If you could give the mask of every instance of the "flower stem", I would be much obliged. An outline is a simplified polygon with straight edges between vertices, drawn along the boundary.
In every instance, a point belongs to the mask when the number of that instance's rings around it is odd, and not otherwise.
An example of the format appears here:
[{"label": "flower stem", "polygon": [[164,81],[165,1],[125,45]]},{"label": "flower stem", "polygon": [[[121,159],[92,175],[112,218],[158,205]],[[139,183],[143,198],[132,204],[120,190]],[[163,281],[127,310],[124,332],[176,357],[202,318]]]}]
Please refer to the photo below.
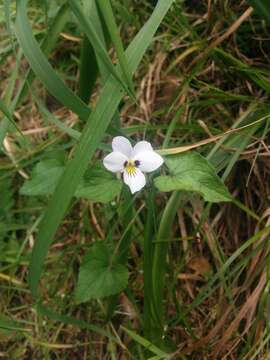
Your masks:
[{"label": "flower stem", "polygon": [[165,278],[166,260],[168,249],[169,242],[163,240],[168,240],[174,220],[178,210],[181,198],[181,192],[174,192],[167,203],[162,216],[159,227],[157,237],[156,236],[157,241],[154,245],[153,261],[152,266],[152,275],[153,297],[153,306],[157,315],[158,315],[158,320],[155,325],[156,330],[155,335],[154,343],[160,345],[162,339],[164,328],[164,317],[163,296],[165,284]]},{"label": "flower stem", "polygon": [[154,248],[153,245],[153,240],[155,237],[156,230],[155,227],[155,208],[154,203],[155,195],[155,191],[153,187],[150,188],[146,202],[147,214],[145,230],[144,235],[144,252],[143,250],[144,258],[143,266],[144,282],[144,317],[143,319],[144,335],[150,342],[153,337],[153,323],[154,323],[152,307],[153,292],[152,283],[152,275],[153,253]]}]

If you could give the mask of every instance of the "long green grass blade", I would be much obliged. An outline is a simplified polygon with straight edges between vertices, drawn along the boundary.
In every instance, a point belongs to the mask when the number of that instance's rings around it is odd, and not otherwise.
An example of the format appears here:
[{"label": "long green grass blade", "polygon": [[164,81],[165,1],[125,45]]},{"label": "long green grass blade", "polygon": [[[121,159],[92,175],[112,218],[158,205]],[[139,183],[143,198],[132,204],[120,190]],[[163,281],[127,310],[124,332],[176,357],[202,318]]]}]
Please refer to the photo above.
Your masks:
[{"label": "long green grass blade", "polygon": [[22,134],[20,130],[13,119],[13,116],[12,115],[2,100],[0,98],[0,110],[6,117],[10,123],[12,123],[13,126]]},{"label": "long green grass blade", "polygon": [[[49,54],[54,47],[56,43],[58,36],[60,32],[63,28],[67,21],[68,17],[68,7],[65,3],[59,10],[54,18],[52,22],[49,30],[41,46],[44,54]],[[20,53],[17,58],[16,66],[12,75],[11,80],[12,80],[9,86],[10,90],[10,96],[7,102],[10,106],[10,112],[13,112],[17,105],[24,97],[27,93],[32,82],[35,76],[32,70],[29,69],[22,83],[16,93],[16,95],[11,104],[10,101],[14,86],[13,87],[12,81],[15,85],[15,81],[17,77],[20,59]],[[0,143],[1,145],[6,134],[9,129],[10,122],[8,118],[4,118],[0,125]],[[8,18],[6,21],[11,38],[12,36],[11,27],[10,22],[9,5],[7,0],[5,0],[6,17]]]},{"label": "long green grass blade", "polygon": [[[122,88],[118,82],[110,75],[103,89],[95,109],[91,114],[86,124],[79,142],[74,150],[73,157],[69,161],[52,197],[40,225],[40,229],[34,246],[30,263],[29,278],[30,288],[34,298],[38,298],[38,286],[44,261],[48,251],[49,245],[53,242],[55,233],[66,212],[82,176],[87,168],[88,164],[103,136],[122,98]],[[131,71],[135,71],[148,46],[152,41],[156,30],[172,4],[173,0],[164,1],[160,0],[150,18],[139,32],[126,51],[126,55]]]},{"label": "long green grass blade", "polygon": [[144,309],[143,320],[144,336],[150,341],[155,339],[153,332],[154,324],[159,319],[155,319],[155,313],[153,310],[152,301],[153,303],[153,290],[152,285],[153,283],[152,278],[153,258],[154,244],[153,239],[156,233],[155,224],[156,217],[155,210],[155,196],[156,194],[154,189],[150,189],[149,193],[147,197],[147,212],[145,228],[144,232],[143,261],[144,290]]},{"label": "long green grass blade", "polygon": [[123,326],[120,327],[135,341],[141,345],[146,349],[159,356],[163,359],[169,359],[171,356],[163,351],[153,344],[144,338],[137,334],[133,331],[128,329]]},{"label": "long green grass blade", "polygon": [[[89,12],[90,13],[90,17],[89,18],[94,27],[95,27],[97,35],[98,35],[100,40],[104,47],[105,48],[107,48],[109,40],[109,38],[107,34],[106,29],[100,17],[100,13],[98,10],[97,4],[97,0],[86,0],[84,1],[85,13]],[[105,66],[97,54],[96,53],[96,58],[99,70],[102,85],[104,85],[110,74],[107,67]]]},{"label": "long green grass blade", "polygon": [[89,117],[90,111],[86,104],[69,89],[56,73],[45,57],[33,35],[27,16],[26,8],[27,0],[17,0],[17,8],[15,29],[17,38],[32,69],[40,80],[42,81],[48,90],[56,99],[76,113],[82,119],[86,119]]},{"label": "long green grass blade", "polygon": [[[69,18],[69,8],[67,4],[63,4],[60,8],[55,16],[51,22],[50,22],[48,31],[45,37],[40,46],[42,51],[45,56],[44,57],[49,55],[54,48],[57,42],[60,33],[63,29]],[[35,73],[30,68],[26,75],[22,85],[15,98],[17,103],[21,101],[28,92],[29,88],[35,77]]]},{"label": "long green grass blade", "polygon": [[88,103],[93,88],[98,74],[98,67],[94,51],[92,46],[86,36],[84,36],[81,48],[80,65],[79,89],[78,94],[81,99],[86,103]]},{"label": "long green grass blade", "polygon": [[45,306],[41,304],[38,304],[37,307],[38,312],[43,315],[55,321],[60,321],[61,323],[78,326],[78,327],[90,330],[91,331],[102,335],[111,339],[117,343],[119,341],[107,332],[98,326],[92,325],[84,321],[77,319],[76,318],[64,315],[61,315],[57,313]]},{"label": "long green grass blade", "polygon": [[[89,41],[86,35],[84,35],[84,38],[81,51],[81,55],[79,85],[79,95],[84,101],[88,102],[94,85],[99,72],[101,77],[101,82],[103,85],[110,74],[107,68],[96,54],[93,47]],[[99,38],[105,49],[106,48],[106,44],[103,24],[101,22],[99,13],[96,4],[96,0],[88,0],[83,2],[84,11],[87,15],[89,19],[94,27]]]},{"label": "long green grass blade", "polygon": [[112,63],[110,58],[108,54],[94,28],[92,24],[89,20],[85,15],[82,7],[78,1],[74,0],[68,0],[70,7],[74,14],[77,18],[80,25],[82,29],[88,38],[95,51],[96,54],[108,70],[111,75],[120,83],[124,90],[126,90],[130,95],[130,90],[121,77],[116,69]]},{"label": "long green grass blade", "polygon": [[59,120],[56,116],[47,109],[38,98],[35,98],[35,100],[38,106],[40,112],[48,121],[53,123],[55,125],[63,132],[67,134],[72,138],[76,140],[77,140],[80,138],[81,134],[80,132],[76,130],[66,126],[63,122]]},{"label": "long green grass blade", "polygon": [[123,45],[119,34],[116,22],[114,16],[110,0],[99,0],[98,5],[101,10],[103,18],[104,18],[108,31],[117,54],[119,62],[124,78],[130,89],[135,96],[134,86],[132,81],[132,77],[126,58]]},{"label": "long green grass blade", "polygon": [[163,292],[165,284],[166,260],[169,242],[163,240],[168,239],[174,219],[177,213],[181,199],[181,193],[177,191],[172,194],[164,210],[160,223],[157,236],[157,240],[160,243],[155,243],[153,258],[152,280],[153,284],[153,302],[152,302],[156,317],[158,320],[151,330],[152,332],[151,337],[155,343],[160,343],[164,329],[163,326]]}]

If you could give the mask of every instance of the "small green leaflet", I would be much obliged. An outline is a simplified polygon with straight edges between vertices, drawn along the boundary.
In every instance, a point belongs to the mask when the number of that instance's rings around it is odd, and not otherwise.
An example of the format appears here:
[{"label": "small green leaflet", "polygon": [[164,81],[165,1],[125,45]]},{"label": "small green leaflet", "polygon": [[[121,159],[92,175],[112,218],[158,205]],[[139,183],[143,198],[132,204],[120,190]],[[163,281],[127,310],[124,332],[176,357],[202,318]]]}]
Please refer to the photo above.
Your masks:
[{"label": "small green leaflet", "polygon": [[113,261],[111,249],[102,242],[95,242],[89,253],[85,256],[82,264],[80,268],[78,283],[75,293],[75,298],[78,303],[86,302],[92,299],[97,299],[113,295],[118,293],[126,287],[128,282],[128,271],[124,266]]},{"label": "small green leaflet", "polygon": [[[76,198],[85,198],[92,201],[106,203],[111,201],[121,192],[122,186],[122,182],[119,180],[112,174],[105,170],[102,166],[94,165],[87,170],[75,194]],[[30,196],[48,195],[52,194],[65,168],[64,163],[57,159],[48,159],[42,161],[36,165],[32,173],[31,179],[25,182],[20,190],[20,194]]]},{"label": "small green leaflet", "polygon": [[187,153],[173,156],[170,156],[165,159],[165,163],[169,169],[171,175],[157,177],[154,181],[158,189],[165,192],[177,190],[186,191],[193,191],[199,193],[207,201],[212,202],[231,201],[231,197],[227,189],[220,178],[216,174],[215,170],[207,160],[198,153],[194,152]]}]

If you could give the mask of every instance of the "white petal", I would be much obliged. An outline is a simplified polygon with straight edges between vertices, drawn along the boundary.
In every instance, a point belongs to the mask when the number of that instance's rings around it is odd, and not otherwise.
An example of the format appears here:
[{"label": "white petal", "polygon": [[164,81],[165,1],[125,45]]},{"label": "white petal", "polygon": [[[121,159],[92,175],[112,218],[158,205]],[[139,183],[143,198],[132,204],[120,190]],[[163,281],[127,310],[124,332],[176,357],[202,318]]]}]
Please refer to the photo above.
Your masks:
[{"label": "white petal", "polygon": [[146,141],[141,141],[139,142],[134,146],[133,151],[133,156],[135,156],[140,153],[142,152],[149,151],[153,151],[153,149],[150,143]]},{"label": "white petal", "polygon": [[112,147],[114,152],[119,152],[130,158],[132,153],[133,148],[128,139],[122,136],[116,136],[118,137],[114,137],[112,143]]},{"label": "white petal", "polygon": [[145,151],[136,155],[136,157],[134,157],[134,160],[138,160],[140,163],[139,167],[141,171],[146,172],[151,172],[157,169],[162,165],[164,161],[162,157],[157,153],[153,151]]},{"label": "white petal", "polygon": [[112,172],[124,171],[124,164],[128,159],[125,155],[119,152],[115,152],[115,151],[106,156],[103,160],[103,164],[105,167],[107,169]]},{"label": "white petal", "polygon": [[146,182],[146,180],[144,175],[137,167],[136,172],[136,173],[132,175],[129,175],[125,170],[124,173],[123,178],[125,183],[129,186],[130,189],[132,194],[140,190],[145,186]]}]

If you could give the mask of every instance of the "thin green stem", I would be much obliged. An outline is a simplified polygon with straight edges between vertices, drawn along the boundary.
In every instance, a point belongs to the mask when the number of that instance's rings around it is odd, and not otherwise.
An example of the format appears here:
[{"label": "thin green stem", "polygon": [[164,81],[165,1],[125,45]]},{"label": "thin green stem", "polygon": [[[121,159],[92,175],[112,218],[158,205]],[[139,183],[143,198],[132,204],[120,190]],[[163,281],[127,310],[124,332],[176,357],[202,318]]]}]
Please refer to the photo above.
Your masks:
[{"label": "thin green stem", "polygon": [[161,242],[155,243],[154,247],[152,279],[153,285],[153,304],[158,320],[155,325],[157,330],[155,336],[154,343],[159,344],[162,340],[163,333],[164,329],[164,319],[163,296],[165,284],[166,263],[166,259],[169,245],[169,242],[162,242],[170,236],[171,228],[178,210],[181,198],[181,192],[173,192],[164,210],[160,223],[157,236],[157,240]]},{"label": "thin green stem", "polygon": [[153,186],[148,195],[146,202],[147,211],[147,215],[144,236],[144,249],[143,253],[144,259],[143,265],[144,283],[144,318],[143,322],[144,330],[144,336],[151,342],[153,335],[153,320],[152,301],[153,297],[152,280],[153,255],[154,245],[153,241],[155,232],[155,203],[154,205],[155,193]]}]

